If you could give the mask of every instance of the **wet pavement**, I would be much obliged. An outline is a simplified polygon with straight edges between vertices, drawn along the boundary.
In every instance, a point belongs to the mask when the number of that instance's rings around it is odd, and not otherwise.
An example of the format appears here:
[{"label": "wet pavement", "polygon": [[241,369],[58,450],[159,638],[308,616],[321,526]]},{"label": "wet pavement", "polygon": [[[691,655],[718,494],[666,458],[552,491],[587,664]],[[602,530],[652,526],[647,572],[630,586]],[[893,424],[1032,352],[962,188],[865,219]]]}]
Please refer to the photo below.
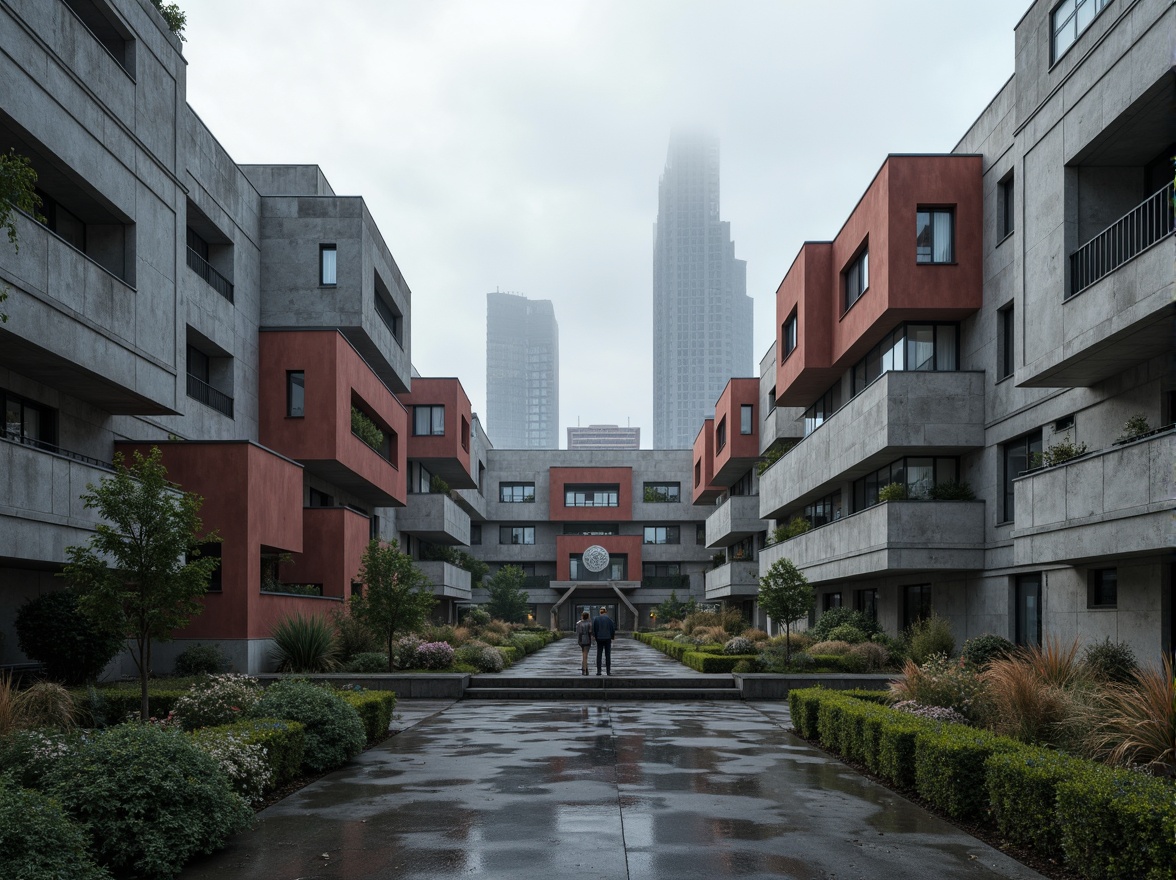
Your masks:
[{"label": "wet pavement", "polygon": [[[665,677],[694,678],[700,676],[697,672],[657,650],[629,636],[622,636],[613,641],[611,672],[614,677]],[[522,659],[500,674],[505,677],[580,677],[582,653],[573,636],[565,637]],[[589,650],[589,672],[595,677],[596,649],[594,644]]]},{"label": "wet pavement", "polygon": [[238,835],[229,847],[188,867],[181,880],[230,877],[254,880],[498,877],[523,878],[792,878],[798,880],[869,878],[1035,878],[1041,876],[866,779],[787,733],[786,703],[643,703],[609,704],[404,701],[393,724],[405,730],[352,763],[260,813],[254,830]]}]

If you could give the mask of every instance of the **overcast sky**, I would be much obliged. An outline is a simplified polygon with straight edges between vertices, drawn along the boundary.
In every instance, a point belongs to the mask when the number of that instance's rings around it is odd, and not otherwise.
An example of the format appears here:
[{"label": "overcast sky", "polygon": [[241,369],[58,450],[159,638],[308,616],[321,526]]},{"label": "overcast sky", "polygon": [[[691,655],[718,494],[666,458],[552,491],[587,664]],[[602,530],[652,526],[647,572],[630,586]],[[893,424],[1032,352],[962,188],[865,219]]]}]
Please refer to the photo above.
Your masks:
[{"label": "overcast sky", "polygon": [[605,423],[640,425],[643,448],[652,446],[652,231],[670,131],[679,126],[706,127],[721,138],[721,218],[730,222],[737,257],[748,261],[748,293],[755,300],[755,366],[773,340],[775,290],[803,241],[833,237],[889,152],[949,152],[1013,71],[1013,29],[1030,0],[835,0],[762,2],[666,0],[479,2],[435,0],[180,0],[187,16],[188,101],[238,163],[316,163],[339,195],[363,195],[412,291],[412,360],[423,376],[459,376],[477,411],[485,416],[485,293],[497,289],[553,301],[560,328],[560,443],[566,446],[566,425]]}]

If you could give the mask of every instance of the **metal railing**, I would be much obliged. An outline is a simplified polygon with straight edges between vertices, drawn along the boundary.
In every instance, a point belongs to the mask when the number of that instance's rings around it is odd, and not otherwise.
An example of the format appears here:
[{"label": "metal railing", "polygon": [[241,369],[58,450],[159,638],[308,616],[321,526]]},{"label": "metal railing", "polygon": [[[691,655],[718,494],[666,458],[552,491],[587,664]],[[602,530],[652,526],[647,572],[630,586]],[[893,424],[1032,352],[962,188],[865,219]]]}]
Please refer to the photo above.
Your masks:
[{"label": "metal railing", "polygon": [[552,580],[551,576],[539,575],[528,575],[524,576],[523,589],[532,589],[549,588]]},{"label": "metal railing", "polygon": [[192,374],[187,374],[187,395],[201,403],[232,418],[233,414],[233,398],[225,393],[218,390]]},{"label": "metal railing", "polygon": [[1172,233],[1174,228],[1173,183],[1170,182],[1070,255],[1070,290],[1067,299],[1087,288]]},{"label": "metal railing", "polygon": [[101,469],[113,471],[114,467],[112,463],[69,450],[48,442],[27,437],[17,433],[8,431],[0,424],[0,439],[31,447],[67,458]]},{"label": "metal railing", "polygon": [[189,267],[217,292],[231,303],[234,302],[234,285],[216,270],[198,253],[193,248],[187,247],[187,263]]},{"label": "metal railing", "polygon": [[664,575],[662,576],[647,576],[642,578],[641,584],[643,588],[652,589],[684,589],[689,588],[690,584],[689,576],[685,575]]}]

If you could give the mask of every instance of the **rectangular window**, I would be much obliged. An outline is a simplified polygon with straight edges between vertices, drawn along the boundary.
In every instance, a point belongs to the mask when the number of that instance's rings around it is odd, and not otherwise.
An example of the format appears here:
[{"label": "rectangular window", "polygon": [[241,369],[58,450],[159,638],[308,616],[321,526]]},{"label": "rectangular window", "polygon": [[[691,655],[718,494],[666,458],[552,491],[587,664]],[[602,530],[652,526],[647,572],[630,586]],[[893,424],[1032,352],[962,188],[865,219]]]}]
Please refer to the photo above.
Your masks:
[{"label": "rectangular window", "polygon": [[837,490],[823,498],[806,505],[802,516],[809,521],[811,527],[815,528],[840,519],[842,515],[841,490]]},{"label": "rectangular window", "polygon": [[1113,568],[1091,570],[1088,574],[1088,609],[1117,609],[1117,569]]},{"label": "rectangular window", "polygon": [[998,183],[997,194],[997,222],[998,240],[1007,237],[1015,230],[1014,198],[1015,191],[1013,174],[1011,171],[1005,178]]},{"label": "rectangular window", "polygon": [[941,484],[958,482],[959,466],[956,457],[903,457],[859,479],[854,482],[854,512],[861,511],[879,502],[879,491],[889,484],[897,484],[905,488],[907,498],[924,500],[933,497],[932,489]]},{"label": "rectangular window", "polygon": [[287,417],[296,418],[304,417],[305,411],[305,396],[304,371],[287,371]]},{"label": "rectangular window", "polygon": [[621,554],[611,554],[609,564],[602,570],[598,572],[591,572],[583,563],[582,554],[571,554],[570,559],[570,578],[574,581],[608,581],[627,580],[627,555]]},{"label": "rectangular window", "polygon": [[1051,12],[1051,61],[1056,62],[1089,26],[1097,15],[1109,4],[1110,0],[1064,0]]},{"label": "rectangular window", "polygon": [[598,536],[610,536],[619,534],[619,525],[614,523],[566,523],[563,528],[563,535]]},{"label": "rectangular window", "polygon": [[535,484],[531,482],[505,482],[499,484],[499,502],[504,503],[533,503],[535,499]]},{"label": "rectangular window", "polygon": [[56,435],[57,411],[0,389],[0,405],[4,414],[3,434],[7,439],[56,452]]},{"label": "rectangular window", "polygon": [[443,436],[445,432],[445,407],[438,405],[413,405],[413,433],[417,436]]},{"label": "rectangular window", "polygon": [[470,542],[471,546],[482,545],[482,525],[479,523],[471,523],[470,528]]},{"label": "rectangular window", "polygon": [[369,540],[379,540],[381,537],[381,518],[377,515],[371,515],[369,522]]},{"label": "rectangular window", "polygon": [[872,619],[877,620],[878,591],[875,587],[868,589],[864,589],[856,590],[854,595],[855,609],[865,614]]},{"label": "rectangular window", "polygon": [[[218,542],[212,542],[199,545],[199,553],[201,558],[215,558],[219,562],[222,558],[222,544]],[[222,571],[222,565],[218,564],[211,574],[206,589],[209,593],[219,593],[223,592]]]},{"label": "rectangular window", "polygon": [[740,408],[740,431],[741,435],[749,435],[753,433],[754,427],[754,406],[750,404],[742,404]]},{"label": "rectangular window", "polygon": [[1035,646],[1041,644],[1042,632],[1042,578],[1040,573],[1016,576],[1015,597],[1015,643],[1021,646]]},{"label": "rectangular window", "polygon": [[840,407],[840,383],[836,384],[811,406],[804,411],[804,434],[806,438]]},{"label": "rectangular window", "polygon": [[644,527],[644,544],[680,544],[680,526],[672,525],[674,526],[648,526]]},{"label": "rectangular window", "polygon": [[840,592],[824,593],[822,599],[822,610],[827,611],[836,608],[840,608],[842,604],[842,596]]},{"label": "rectangular window", "polygon": [[309,507],[316,508],[328,508],[334,506],[334,500],[332,496],[313,487],[309,489]]},{"label": "rectangular window", "polygon": [[531,545],[535,544],[535,528],[532,526],[500,526],[500,544],[522,544]]},{"label": "rectangular window", "polygon": [[565,507],[619,507],[619,485],[567,485],[565,489]]},{"label": "rectangular window", "polygon": [[782,343],[783,347],[782,360],[786,358],[797,347],[797,326],[798,318],[797,309],[794,309],[782,326]]},{"label": "rectangular window", "polygon": [[916,262],[922,264],[941,264],[954,262],[954,210],[949,208],[923,208],[916,211]]},{"label": "rectangular window", "polygon": [[864,293],[868,287],[868,249],[863,248],[858,255],[854,257],[843,273],[843,284],[844,290],[843,311],[847,311]]},{"label": "rectangular window", "polygon": [[680,483],[676,482],[669,483],[647,482],[643,486],[643,500],[648,503],[679,503],[680,499]]},{"label": "rectangular window", "polygon": [[903,588],[903,628],[907,629],[917,621],[929,617],[932,609],[931,602],[931,585],[922,585],[908,585]]},{"label": "rectangular window", "polygon": [[320,248],[320,286],[335,286],[337,282],[337,250],[335,244],[322,244]]},{"label": "rectangular window", "polygon": [[715,442],[716,448],[716,452],[721,451],[725,448],[727,441],[727,429],[726,418],[724,417],[719,422],[716,428]]},{"label": "rectangular window", "polygon": [[1042,432],[1038,430],[1002,445],[1002,471],[1003,493],[1002,522],[1013,522],[1015,505],[1014,488],[1014,480],[1023,472],[1031,468],[1034,455],[1042,452]]},{"label": "rectangular window", "polygon": [[696,524],[696,545],[705,545],[706,541],[705,530],[705,524]]},{"label": "rectangular window", "polygon": [[1010,305],[997,312],[998,326],[997,355],[998,362],[997,369],[997,379],[1003,379],[1013,375],[1015,369],[1014,364],[1014,306]]}]

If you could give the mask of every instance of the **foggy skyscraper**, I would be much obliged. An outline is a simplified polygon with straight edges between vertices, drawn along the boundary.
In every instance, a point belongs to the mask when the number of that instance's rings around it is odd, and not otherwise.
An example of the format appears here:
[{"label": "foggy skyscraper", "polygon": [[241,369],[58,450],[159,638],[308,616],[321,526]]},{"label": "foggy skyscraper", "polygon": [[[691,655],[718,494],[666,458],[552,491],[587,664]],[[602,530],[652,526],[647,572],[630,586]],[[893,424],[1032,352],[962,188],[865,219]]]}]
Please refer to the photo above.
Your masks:
[{"label": "foggy skyscraper", "polygon": [[494,446],[501,449],[559,449],[559,351],[558,328],[551,300],[530,300],[519,294],[493,292],[487,294],[487,434]]},{"label": "foggy skyscraper", "polygon": [[746,261],[735,259],[729,223],[720,220],[719,143],[715,136],[675,133],[671,138],[666,164],[659,186],[659,209],[654,231],[653,280],[653,445],[655,449],[690,448],[705,418],[713,414],[715,401],[730,378],[753,376],[753,300],[746,295]]}]

